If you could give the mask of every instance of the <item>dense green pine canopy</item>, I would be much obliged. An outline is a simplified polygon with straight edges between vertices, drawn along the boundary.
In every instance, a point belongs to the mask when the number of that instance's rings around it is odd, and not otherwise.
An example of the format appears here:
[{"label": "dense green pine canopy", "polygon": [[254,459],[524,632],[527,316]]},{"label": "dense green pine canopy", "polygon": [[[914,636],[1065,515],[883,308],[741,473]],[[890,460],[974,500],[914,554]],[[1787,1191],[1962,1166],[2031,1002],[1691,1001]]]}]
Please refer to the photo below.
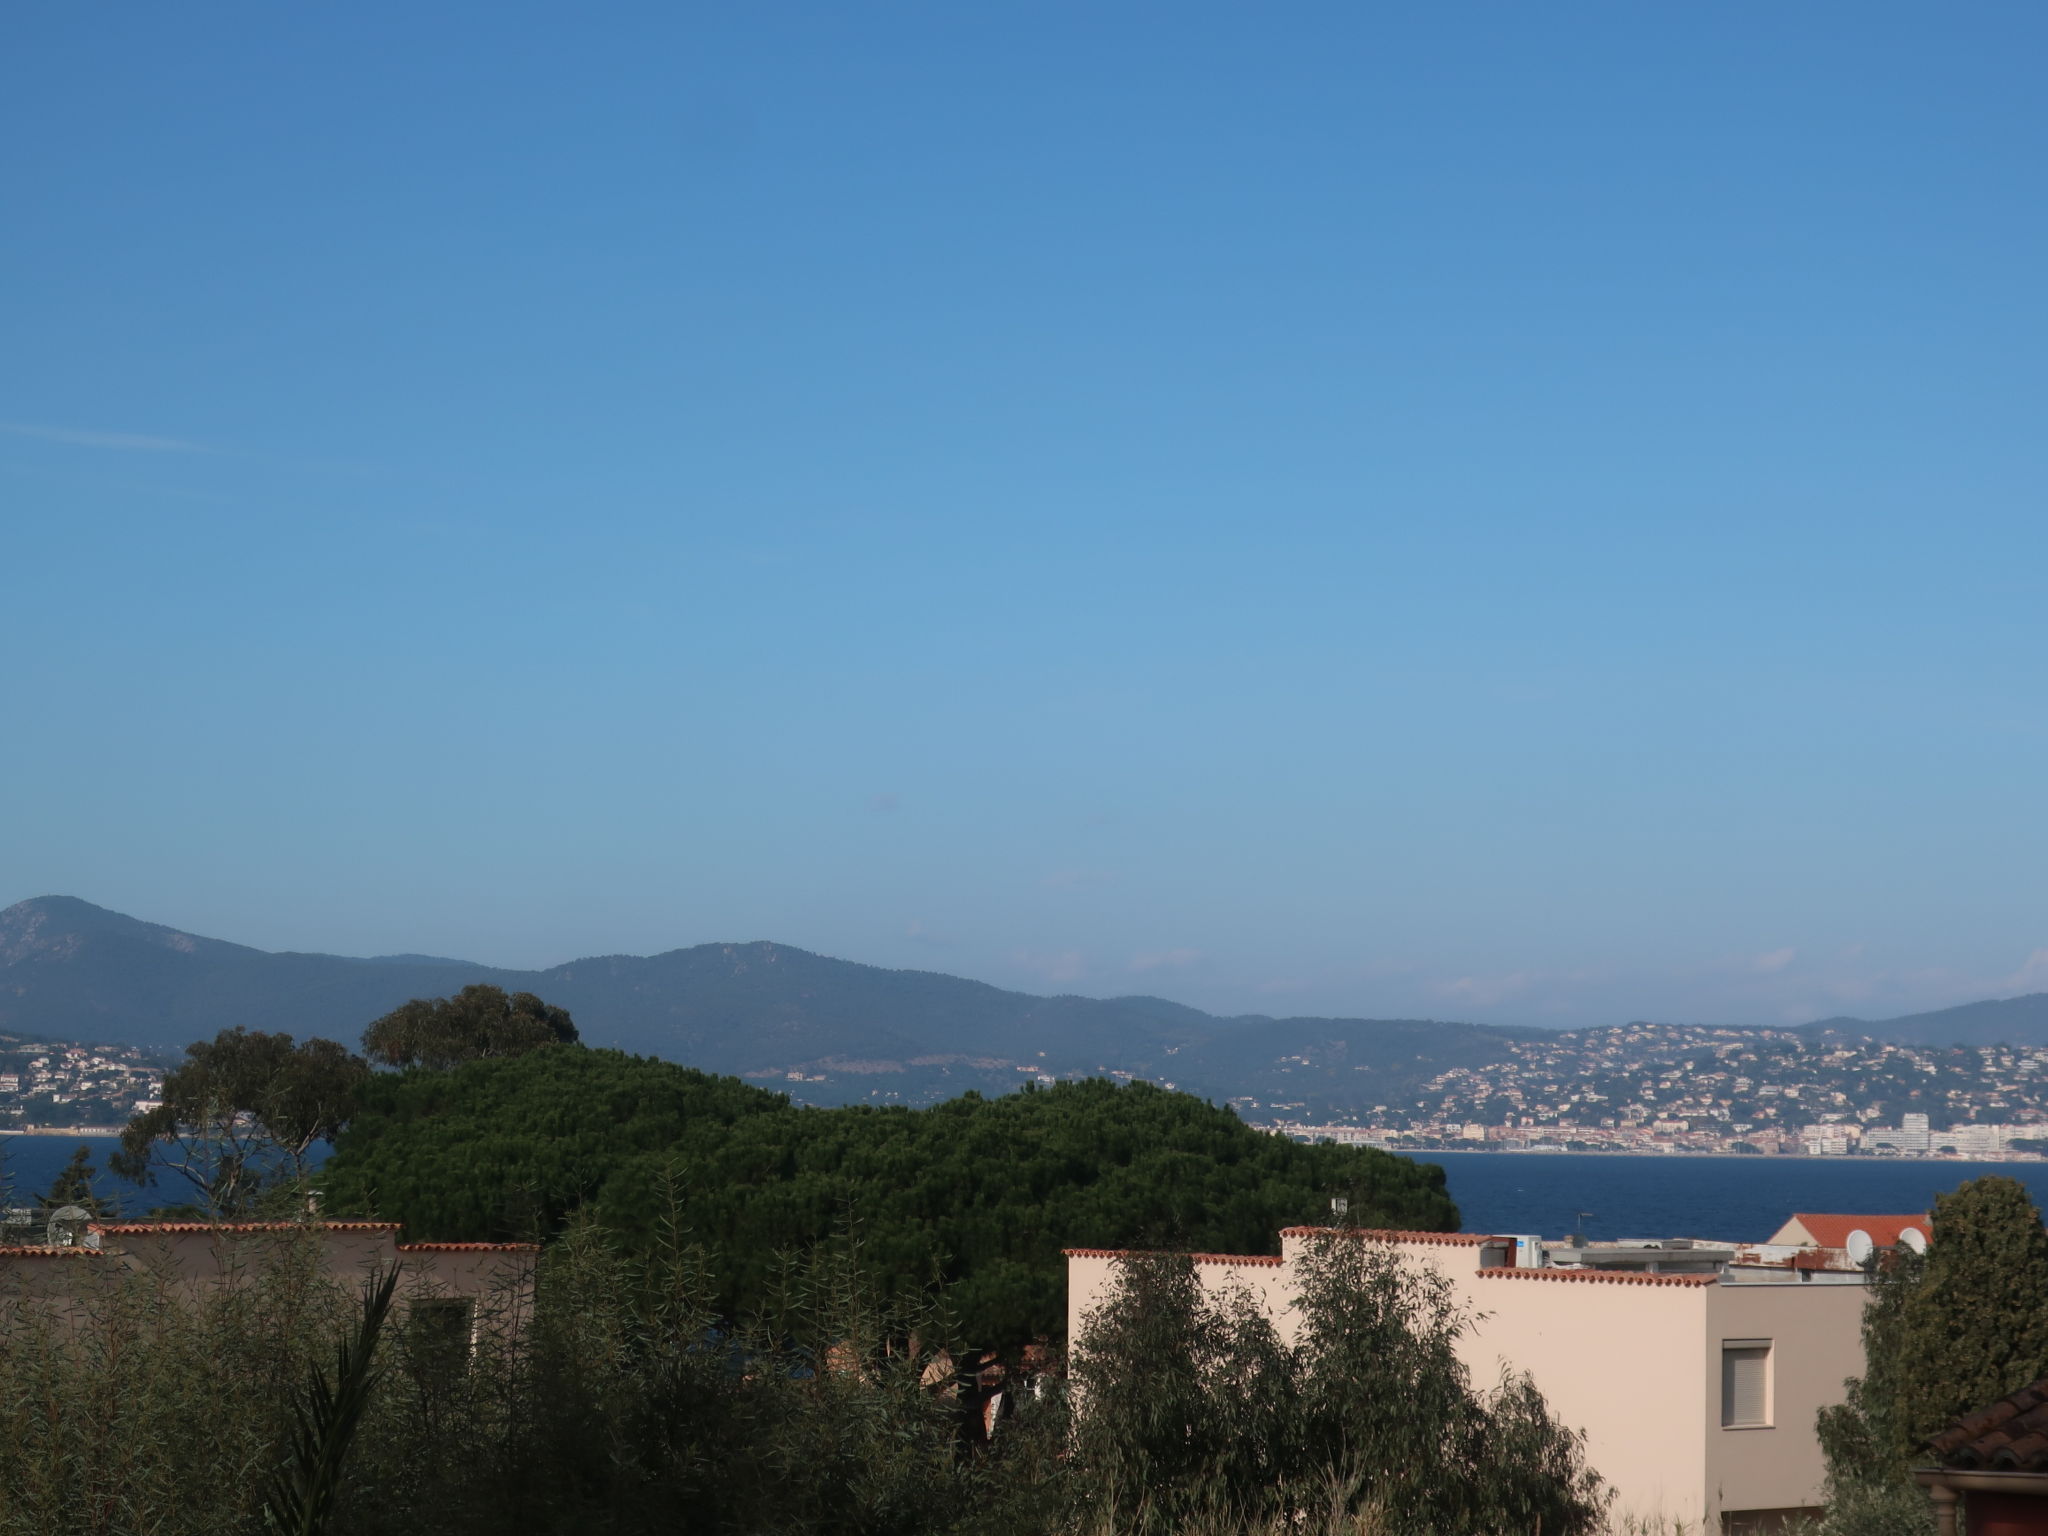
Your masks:
[{"label": "dense green pine canopy", "polygon": [[2011,1178],[1987,1176],[1935,1199],[1928,1254],[1908,1278],[1896,1310],[1875,1312],[1891,1326],[1871,1337],[1870,1379],[1893,1390],[1900,1408],[1894,1417],[1909,1453],[1956,1418],[1978,1410],[2048,1374],[2048,1230],[2025,1187]]},{"label": "dense green pine canopy", "polygon": [[1914,1483],[1910,1469],[1927,1462],[1927,1441],[1959,1417],[1976,1412],[2048,1374],[2048,1232],[2025,1187],[2013,1179],[1986,1175],[1935,1199],[1928,1251],[1893,1250],[1875,1266],[1863,1327],[1865,1374],[1846,1383],[1845,1401],[1821,1409],[1816,1427],[1828,1465],[1827,1501],[1831,1511],[1825,1533],[1912,1533],[1931,1530],[1925,1492]]},{"label": "dense green pine canopy", "polygon": [[1063,1331],[1064,1246],[1160,1246],[1201,1251],[1276,1252],[1279,1227],[1326,1218],[1331,1196],[1348,1196],[1353,1222],[1446,1231],[1458,1222],[1439,1169],[1363,1149],[1304,1145],[1249,1129],[1230,1110],[1148,1085],[1087,1080],[990,1099],[971,1094],[931,1108],[794,1109],[782,1096],[654,1059],[564,1045],[515,1058],[376,1076],[321,1178],[330,1211],[400,1220],[415,1240],[493,1240],[549,1233],[573,1212],[588,1211],[629,1240],[645,1240],[675,1198],[683,1225],[708,1248],[725,1303],[737,1309],[772,1283],[777,1253],[828,1241],[852,1225],[878,1278],[901,1290],[944,1278],[964,1336],[985,1343]]}]

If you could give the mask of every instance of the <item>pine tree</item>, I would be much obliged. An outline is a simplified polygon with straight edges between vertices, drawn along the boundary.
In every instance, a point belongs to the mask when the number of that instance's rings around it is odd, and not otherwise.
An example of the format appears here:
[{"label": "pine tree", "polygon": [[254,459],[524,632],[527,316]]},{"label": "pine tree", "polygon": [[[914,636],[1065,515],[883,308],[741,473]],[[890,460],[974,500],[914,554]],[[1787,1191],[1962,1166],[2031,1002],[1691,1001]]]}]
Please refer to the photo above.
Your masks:
[{"label": "pine tree", "polygon": [[68,1163],[58,1174],[47,1192],[38,1197],[38,1203],[46,1211],[72,1205],[79,1206],[96,1216],[102,1214],[102,1203],[95,1194],[94,1185],[97,1171],[91,1160],[91,1147],[82,1143],[76,1149]]},{"label": "pine tree", "polygon": [[1975,1411],[2048,1374],[2048,1230],[2024,1186],[2009,1177],[1984,1177],[1965,1184],[1935,1201],[1931,1239],[1918,1281],[1903,1294],[1890,1337],[1871,1358],[1871,1386],[1883,1385],[1896,1404],[1895,1424],[1909,1444],[1899,1448],[1908,1455],[1957,1417]]},{"label": "pine tree", "polygon": [[1971,1181],[1935,1201],[1930,1240],[1925,1257],[1901,1250],[1880,1258],[1864,1323],[1865,1375],[1848,1383],[1845,1403],[1822,1410],[1817,1428],[1829,1462],[1830,1504],[1862,1510],[1858,1532],[1881,1529],[1873,1511],[1884,1505],[1902,1530],[1926,1528],[1926,1505],[1907,1473],[1925,1454],[1925,1441],[1961,1416],[1978,1410],[2048,1374],[2048,1230],[2025,1188],[2015,1180],[1993,1176]]}]

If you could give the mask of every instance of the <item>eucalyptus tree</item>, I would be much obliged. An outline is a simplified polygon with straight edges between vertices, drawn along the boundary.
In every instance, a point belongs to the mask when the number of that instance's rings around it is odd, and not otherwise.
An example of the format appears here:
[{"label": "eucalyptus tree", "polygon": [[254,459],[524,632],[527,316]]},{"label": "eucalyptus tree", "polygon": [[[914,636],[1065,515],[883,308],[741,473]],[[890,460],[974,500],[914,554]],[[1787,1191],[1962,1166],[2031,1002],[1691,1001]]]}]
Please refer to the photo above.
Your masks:
[{"label": "eucalyptus tree", "polygon": [[107,1167],[116,1175],[147,1186],[167,1172],[183,1182],[204,1212],[222,1218],[251,1214],[270,1190],[304,1182],[313,1152],[349,1122],[370,1072],[367,1062],[336,1041],[314,1038],[296,1044],[292,1035],[235,1028],[188,1046],[185,1061],[166,1075],[161,1102],[131,1118]]}]

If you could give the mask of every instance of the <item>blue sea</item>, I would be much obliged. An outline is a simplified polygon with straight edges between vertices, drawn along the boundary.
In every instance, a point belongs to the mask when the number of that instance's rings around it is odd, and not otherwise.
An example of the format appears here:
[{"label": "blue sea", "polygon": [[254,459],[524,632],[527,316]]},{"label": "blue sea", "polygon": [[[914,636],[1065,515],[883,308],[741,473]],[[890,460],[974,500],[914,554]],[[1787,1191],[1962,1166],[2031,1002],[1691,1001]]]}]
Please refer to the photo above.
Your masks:
[{"label": "blue sea", "polygon": [[119,1146],[118,1137],[35,1134],[0,1136],[0,1184],[8,1204],[26,1204],[48,1189],[81,1144],[90,1148],[97,1174],[94,1187],[102,1203],[112,1201],[120,1214],[141,1215],[153,1206],[189,1201],[192,1192],[174,1174],[151,1190],[111,1177],[106,1171],[106,1160]]},{"label": "blue sea", "polygon": [[[1880,1159],[1430,1152],[1411,1154],[1414,1160],[1442,1165],[1465,1230],[1558,1237],[1577,1229],[1575,1212],[1591,1212],[1583,1228],[1593,1238],[1691,1236],[1760,1242],[1796,1210],[1870,1214],[1925,1211],[1934,1195],[1985,1173],[2018,1178],[2048,1210],[2048,1162],[1991,1164]],[[0,1174],[17,1202],[45,1190],[82,1140],[101,1167],[118,1142],[113,1137],[0,1136]],[[168,1186],[148,1193],[103,1176],[100,1191],[137,1215],[151,1204],[183,1198],[182,1191]]]},{"label": "blue sea", "polygon": [[2038,1204],[2048,1209],[2048,1162],[1978,1163],[1889,1159],[1726,1156],[1425,1152],[1409,1154],[1416,1161],[1440,1164],[1467,1231],[1560,1236],[1579,1229],[1575,1212],[1591,1212],[1582,1229],[1594,1239],[1685,1236],[1761,1242],[1796,1211],[1872,1214],[1927,1211],[1933,1196],[1983,1174],[2003,1174],[2024,1183]]},{"label": "blue sea", "polygon": [[101,1170],[102,1196],[122,1199],[125,1204],[138,1210],[150,1203],[161,1203],[173,1197],[160,1193],[152,1200],[133,1186],[104,1176],[105,1158],[118,1147],[118,1138],[50,1135],[0,1135],[0,1187],[5,1189],[8,1204],[26,1203],[48,1188],[81,1143],[92,1148],[95,1166]]}]

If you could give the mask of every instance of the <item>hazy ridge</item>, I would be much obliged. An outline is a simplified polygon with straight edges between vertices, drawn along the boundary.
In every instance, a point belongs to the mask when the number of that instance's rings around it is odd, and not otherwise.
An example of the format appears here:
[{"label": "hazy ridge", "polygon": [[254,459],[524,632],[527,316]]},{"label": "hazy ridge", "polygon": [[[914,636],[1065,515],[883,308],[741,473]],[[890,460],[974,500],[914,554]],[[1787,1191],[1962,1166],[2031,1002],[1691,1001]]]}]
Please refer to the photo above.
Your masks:
[{"label": "hazy ridge", "polygon": [[[1482,1065],[1536,1030],[1434,1020],[1220,1017],[1159,998],[1036,997],[945,974],[871,967],[765,941],[700,945],[651,956],[599,955],[532,972],[419,955],[354,958],[314,953],[271,953],[138,920],[71,897],[39,897],[0,911],[0,1030],[173,1049],[234,1025],[355,1041],[367,1021],[410,997],[443,994],[476,980],[536,992],[573,1011],[587,1040],[776,1086],[814,1103],[884,1096],[920,1100],[967,1090],[1004,1091],[1031,1075],[1115,1072],[1173,1083],[1206,1096],[1373,1104],[1451,1067]],[[1833,1019],[1808,1027],[1923,1044],[2048,1041],[2048,994],[1877,1021]]]}]

